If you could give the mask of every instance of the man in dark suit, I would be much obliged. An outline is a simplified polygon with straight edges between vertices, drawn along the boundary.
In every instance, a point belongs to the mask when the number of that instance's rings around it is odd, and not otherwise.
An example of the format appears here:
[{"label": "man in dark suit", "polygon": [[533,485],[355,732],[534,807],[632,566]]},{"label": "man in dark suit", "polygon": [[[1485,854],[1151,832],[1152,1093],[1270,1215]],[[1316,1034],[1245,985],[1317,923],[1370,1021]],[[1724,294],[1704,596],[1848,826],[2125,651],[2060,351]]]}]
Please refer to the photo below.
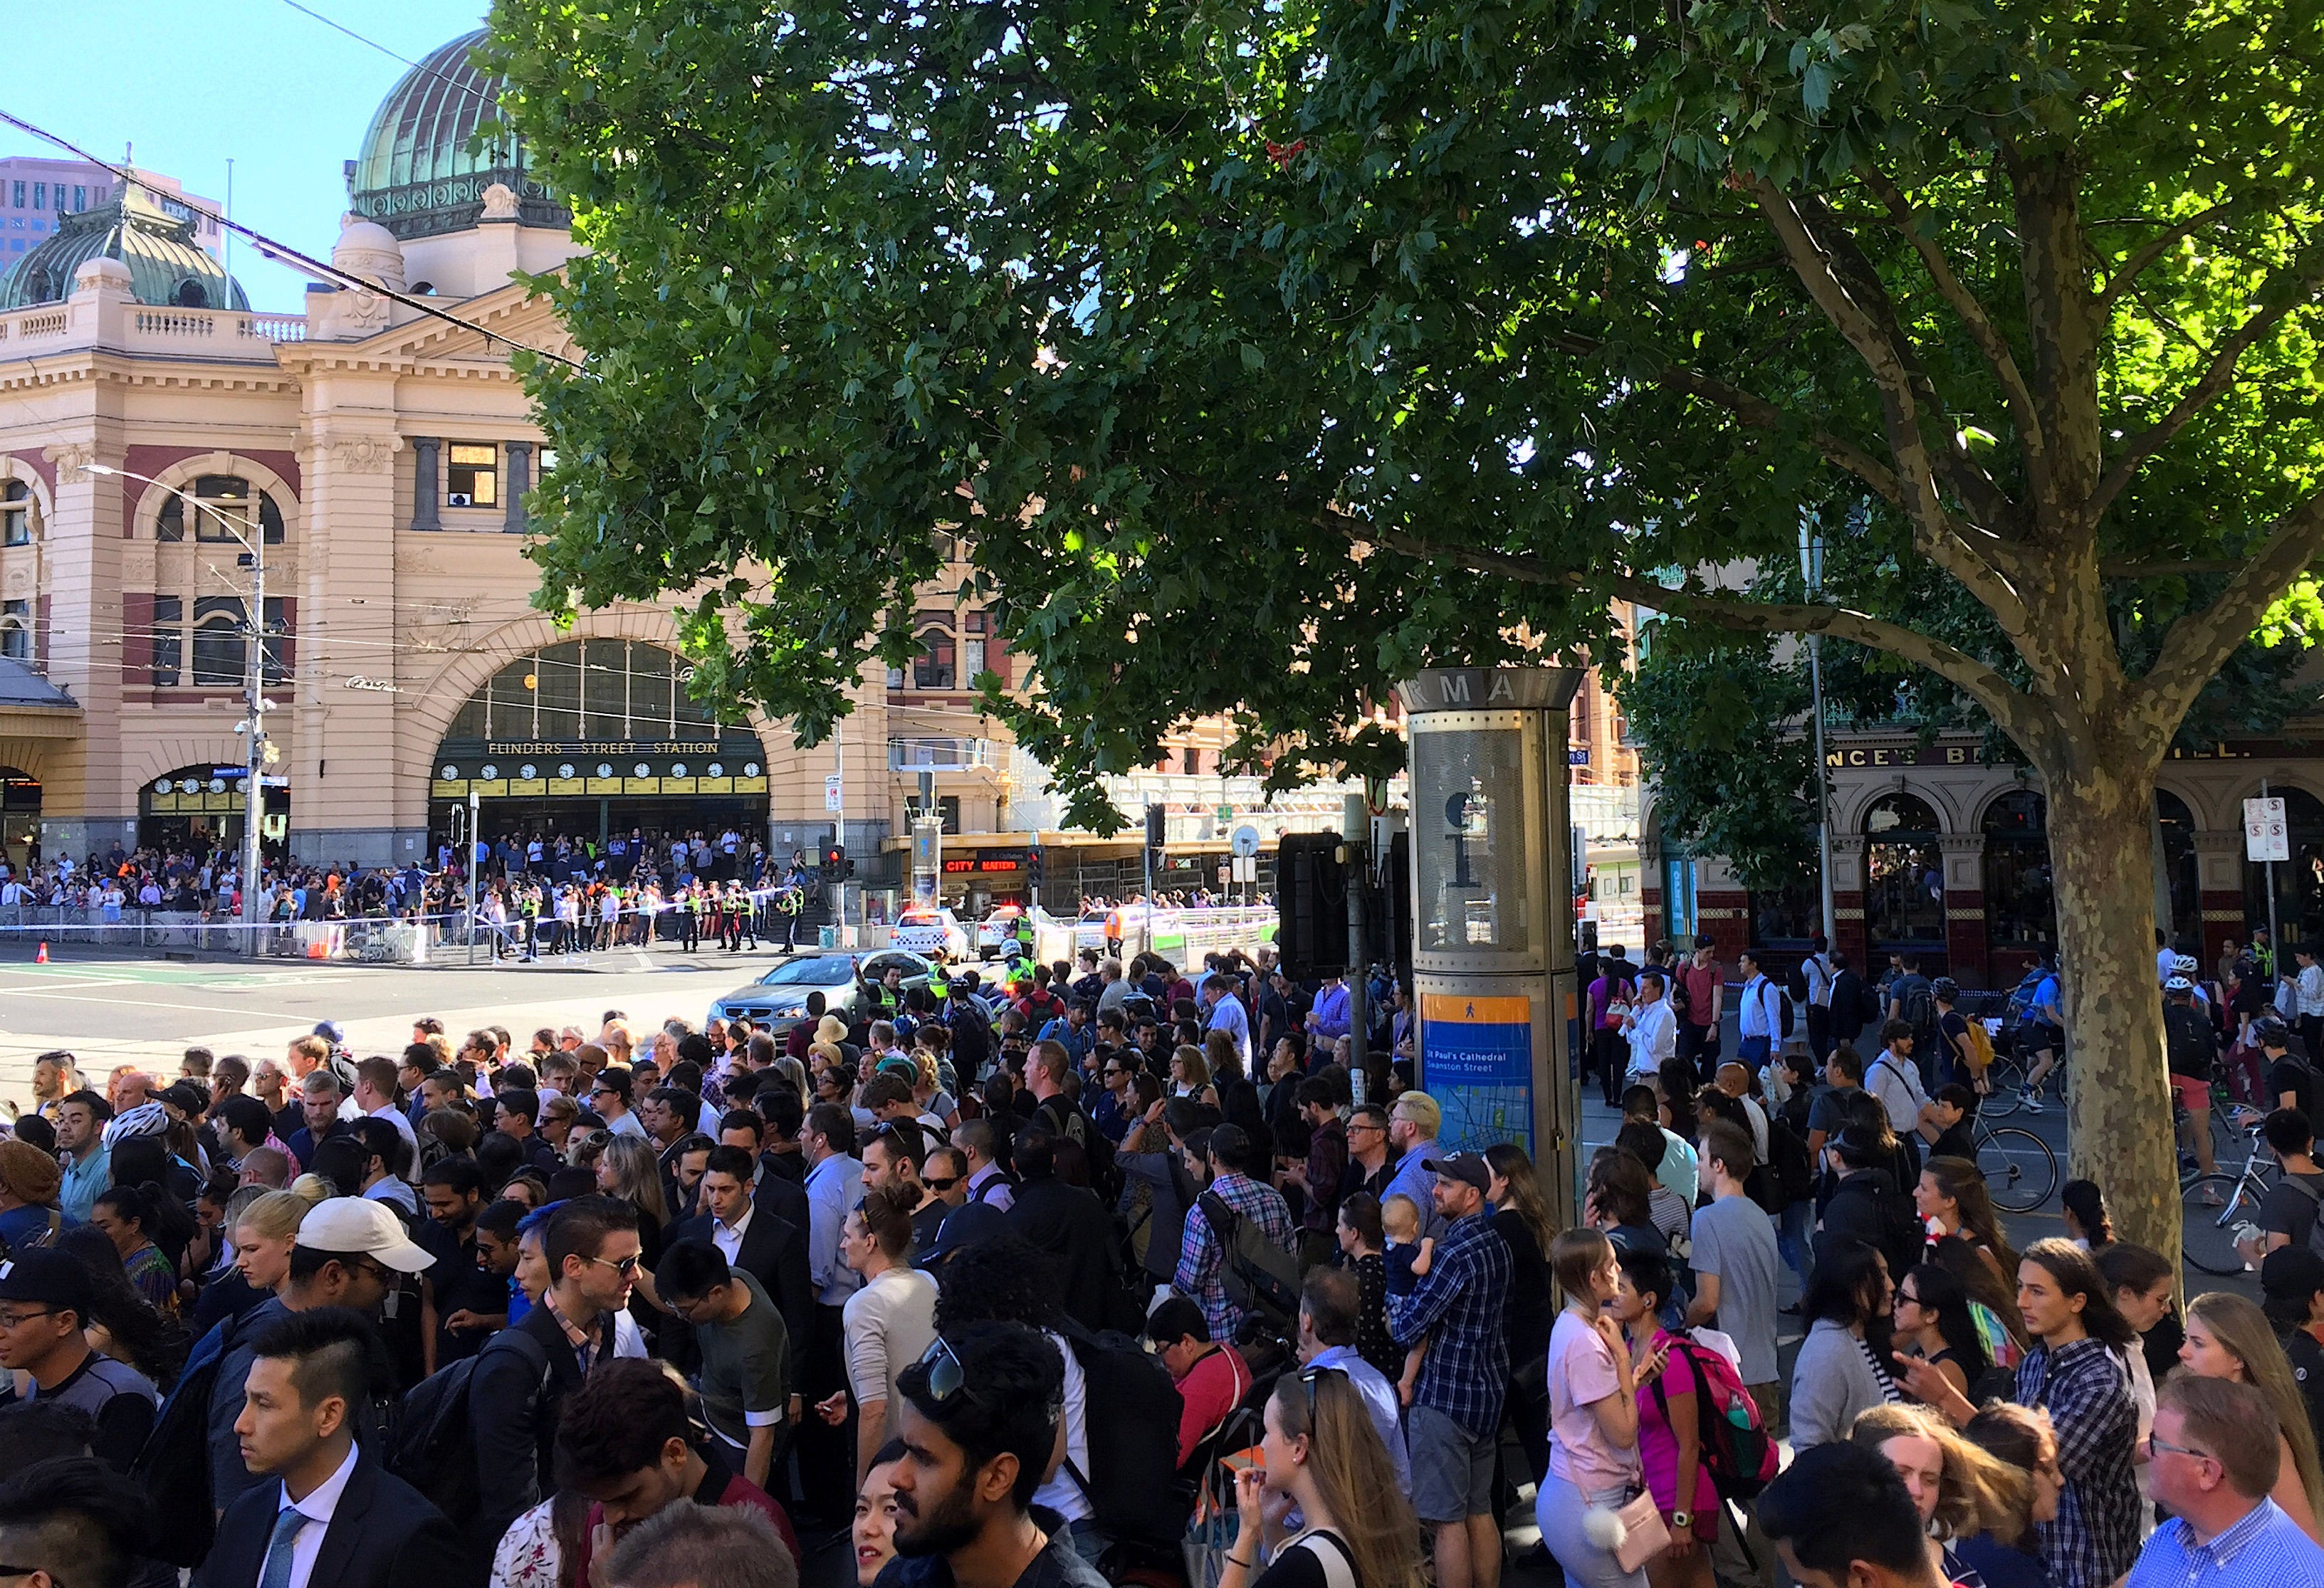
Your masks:
[{"label": "man in dark suit", "polygon": [[[1835,950],[1830,954],[1832,974],[1829,1030],[1831,1042],[1854,1043],[1866,1024],[1866,986],[1844,951]],[[1820,1061],[1828,1056],[1828,1050],[1817,1055]]]},{"label": "man in dark suit", "polygon": [[[774,1175],[763,1176],[754,1194],[750,1179],[756,1162],[747,1149],[723,1145],[711,1152],[698,1194],[706,1212],[671,1226],[669,1240],[696,1239],[711,1244],[725,1255],[730,1264],[752,1274],[782,1314],[795,1359],[815,1326],[815,1291],[810,1274],[804,1206],[797,1223],[779,1213],[769,1190],[778,1188],[804,1196],[799,1188]],[[682,1319],[663,1331],[665,1352],[682,1365],[691,1365],[692,1344]],[[795,1427],[802,1406],[795,1394],[790,1418]]]},{"label": "man in dark suit", "polygon": [[450,1523],[419,1492],[387,1472],[355,1442],[355,1416],[368,1399],[371,1362],[380,1347],[367,1321],[351,1309],[330,1308],[296,1313],[269,1326],[256,1341],[235,1431],[247,1468],[275,1479],[245,1490],[224,1512],[212,1551],[196,1579],[206,1588],[397,1588],[403,1584],[457,1583],[474,1577]]},{"label": "man in dark suit", "polygon": [[1009,1229],[1056,1259],[1065,1310],[1086,1329],[1095,1331],[1117,1326],[1125,1295],[1111,1216],[1093,1192],[1057,1178],[1058,1138],[1038,1118],[1017,1136],[1013,1158],[1021,1178],[1007,1216]]}]

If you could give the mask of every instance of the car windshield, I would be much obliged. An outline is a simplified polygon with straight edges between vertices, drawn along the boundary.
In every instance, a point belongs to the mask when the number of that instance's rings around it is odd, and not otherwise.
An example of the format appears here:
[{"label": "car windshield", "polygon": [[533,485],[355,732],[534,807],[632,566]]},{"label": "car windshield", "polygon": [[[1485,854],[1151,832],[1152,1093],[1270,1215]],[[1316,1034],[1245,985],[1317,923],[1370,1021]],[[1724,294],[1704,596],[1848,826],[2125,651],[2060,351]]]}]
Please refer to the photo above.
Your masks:
[{"label": "car windshield", "polygon": [[787,962],[761,978],[759,986],[830,986],[844,983],[851,978],[851,961],[843,958],[818,957]]}]

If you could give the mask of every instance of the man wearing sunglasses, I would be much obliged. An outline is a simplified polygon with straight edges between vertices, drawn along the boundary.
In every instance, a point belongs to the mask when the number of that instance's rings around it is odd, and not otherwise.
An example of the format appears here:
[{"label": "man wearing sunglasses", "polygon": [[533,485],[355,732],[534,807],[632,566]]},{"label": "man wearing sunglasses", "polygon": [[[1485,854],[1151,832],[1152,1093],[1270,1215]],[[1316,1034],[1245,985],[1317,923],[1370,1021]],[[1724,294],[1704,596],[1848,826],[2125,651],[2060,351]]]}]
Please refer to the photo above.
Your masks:
[{"label": "man wearing sunglasses", "polygon": [[563,1400],[586,1379],[592,1366],[614,1355],[615,1314],[626,1306],[635,1277],[640,1249],[635,1206],[615,1197],[576,1197],[556,1209],[541,1232],[542,1251],[550,1278],[539,1304],[485,1344],[468,1383],[479,1479],[479,1514],[472,1538],[490,1545],[514,1518],[555,1492],[554,1437]]},{"label": "man wearing sunglasses", "polygon": [[899,1556],[881,1572],[881,1588],[956,1588],[960,1583],[1020,1588],[1102,1588],[1105,1579],[1075,1551],[1057,1517],[1034,1509],[1031,1499],[1052,1461],[1062,1409],[1062,1360],[1044,1335],[1019,1323],[981,1322],[938,1338],[921,1360],[899,1375],[901,1458],[890,1469],[896,1509],[895,1538]]},{"label": "man wearing sunglasses", "polygon": [[288,1275],[280,1290],[230,1325],[211,1392],[208,1424],[214,1505],[221,1510],[256,1481],[244,1465],[235,1426],[244,1409],[244,1389],[258,1338],[274,1324],[292,1315],[327,1307],[343,1307],[375,1318],[387,1294],[397,1287],[397,1275],[420,1272],[434,1264],[434,1256],[410,1240],[395,1213],[383,1202],[364,1198],[337,1198],[318,1204],[303,1216],[291,1251]]}]

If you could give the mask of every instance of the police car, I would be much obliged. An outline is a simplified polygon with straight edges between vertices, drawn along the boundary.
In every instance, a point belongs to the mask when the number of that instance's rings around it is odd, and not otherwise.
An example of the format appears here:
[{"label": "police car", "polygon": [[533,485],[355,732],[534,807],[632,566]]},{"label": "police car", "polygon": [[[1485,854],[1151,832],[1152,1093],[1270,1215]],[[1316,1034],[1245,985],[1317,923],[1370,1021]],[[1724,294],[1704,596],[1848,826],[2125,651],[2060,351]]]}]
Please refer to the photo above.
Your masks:
[{"label": "police car", "polygon": [[949,908],[918,904],[906,908],[890,932],[890,946],[924,955],[943,951],[954,959],[966,959],[970,949],[970,934]]}]

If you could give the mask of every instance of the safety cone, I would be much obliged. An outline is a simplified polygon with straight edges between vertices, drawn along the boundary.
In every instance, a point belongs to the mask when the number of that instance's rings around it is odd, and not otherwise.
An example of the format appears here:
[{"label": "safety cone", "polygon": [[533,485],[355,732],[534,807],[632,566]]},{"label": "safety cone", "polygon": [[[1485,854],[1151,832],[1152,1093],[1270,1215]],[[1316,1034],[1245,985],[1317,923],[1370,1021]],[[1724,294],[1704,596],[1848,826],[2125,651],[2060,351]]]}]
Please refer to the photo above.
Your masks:
[{"label": "safety cone", "polygon": [[35,964],[47,964],[50,959],[48,942],[44,940],[40,942],[36,955]]}]

